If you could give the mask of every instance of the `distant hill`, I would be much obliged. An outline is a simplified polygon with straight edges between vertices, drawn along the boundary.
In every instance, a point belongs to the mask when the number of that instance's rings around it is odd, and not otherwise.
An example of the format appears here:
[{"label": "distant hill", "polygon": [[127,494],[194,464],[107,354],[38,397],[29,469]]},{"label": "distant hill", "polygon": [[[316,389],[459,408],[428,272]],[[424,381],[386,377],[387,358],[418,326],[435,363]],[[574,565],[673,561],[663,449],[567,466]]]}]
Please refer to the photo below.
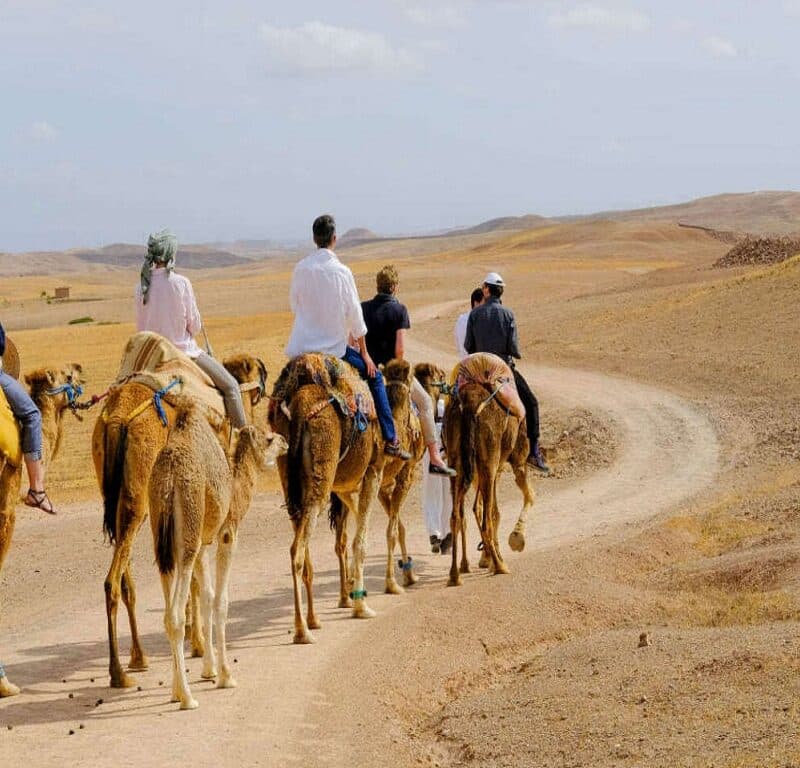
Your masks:
[{"label": "distant hill", "polygon": [[[179,247],[176,260],[180,268],[214,268],[231,266],[250,262],[250,259],[225,251],[202,245],[194,246]],[[98,249],[69,251],[70,255],[84,262],[124,267],[131,267],[141,264],[145,249],[140,245],[114,244]]]},{"label": "distant hill", "polygon": [[800,233],[800,193],[789,191],[765,191],[759,192],[724,194],[701,198],[686,203],[625,211],[612,211],[592,215],[587,218],[604,218],[624,221],[641,219],[662,221],[669,220],[684,224],[742,233],[782,235]]},{"label": "distant hill", "polygon": [[344,233],[337,241],[339,245],[354,245],[381,239],[381,237],[367,228],[351,228]]},{"label": "distant hill", "polygon": [[448,231],[445,236],[460,236],[474,234],[483,234],[495,231],[522,230],[531,229],[551,222],[548,218],[534,214],[526,214],[528,215],[500,217],[488,220],[474,226],[466,228],[462,228]]}]

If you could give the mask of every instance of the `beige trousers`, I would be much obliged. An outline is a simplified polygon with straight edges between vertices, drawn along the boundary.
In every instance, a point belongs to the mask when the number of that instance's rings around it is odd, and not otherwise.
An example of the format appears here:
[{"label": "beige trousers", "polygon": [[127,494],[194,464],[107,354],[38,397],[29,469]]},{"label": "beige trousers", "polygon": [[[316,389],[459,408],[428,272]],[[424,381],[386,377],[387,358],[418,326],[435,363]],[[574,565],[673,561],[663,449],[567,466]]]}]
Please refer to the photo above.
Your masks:
[{"label": "beige trousers", "polygon": [[429,395],[416,378],[414,376],[410,392],[410,396],[412,401],[418,409],[422,432],[426,446],[437,441],[437,437],[434,420],[433,401]]}]

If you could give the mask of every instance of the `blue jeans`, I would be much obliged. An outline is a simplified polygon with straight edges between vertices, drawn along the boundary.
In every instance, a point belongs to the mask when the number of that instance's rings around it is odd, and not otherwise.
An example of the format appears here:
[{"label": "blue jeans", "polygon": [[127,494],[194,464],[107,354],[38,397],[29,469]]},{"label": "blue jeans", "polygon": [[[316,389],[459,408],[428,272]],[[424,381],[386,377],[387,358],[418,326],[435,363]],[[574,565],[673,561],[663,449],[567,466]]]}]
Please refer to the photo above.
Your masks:
[{"label": "blue jeans", "polygon": [[366,379],[375,404],[377,416],[384,439],[388,442],[394,442],[396,438],[395,426],[391,409],[386,392],[383,377],[378,369],[374,378],[368,377],[366,364],[359,352],[348,346],[342,359],[357,369],[362,379]]},{"label": "blue jeans", "polygon": [[42,456],[42,426],[41,413],[22,385],[15,378],[0,370],[0,387],[3,391],[10,407],[22,428],[21,440],[23,452],[28,459],[39,460]]}]

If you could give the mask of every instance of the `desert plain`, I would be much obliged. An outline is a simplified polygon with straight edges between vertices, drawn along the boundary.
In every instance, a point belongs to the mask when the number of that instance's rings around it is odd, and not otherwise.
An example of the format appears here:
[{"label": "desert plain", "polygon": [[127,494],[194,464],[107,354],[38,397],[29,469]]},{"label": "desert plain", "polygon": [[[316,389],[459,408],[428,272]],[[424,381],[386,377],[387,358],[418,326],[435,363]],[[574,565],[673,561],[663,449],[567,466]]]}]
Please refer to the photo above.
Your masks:
[{"label": "desert plain", "polygon": [[[289,526],[276,477],[264,484],[244,524],[233,570],[228,634],[239,686],[224,692],[199,679],[200,660],[188,661],[198,711],[181,713],[169,700],[169,654],[162,623],[163,604],[146,525],[135,550],[140,626],[151,664],[130,690],[108,688],[103,582],[111,557],[101,531],[102,509],[92,469],[89,438],[97,409],[67,425],[62,452],[50,468],[48,490],[61,509],[56,519],[19,506],[13,544],[0,579],[0,658],[23,695],[0,701],[0,764],[44,766],[256,766],[800,766],[800,346],[796,305],[800,290],[800,254],[775,263],[714,266],[742,236],[800,232],[800,193],[760,193],[709,198],[680,206],[566,219],[512,219],[446,236],[353,240],[338,252],[354,272],[362,299],[374,294],[374,273],[385,263],[395,263],[402,277],[398,293],[411,315],[409,358],[454,364],[453,324],[486,271],[498,270],[508,283],[503,301],[516,312],[523,348],[522,369],[539,397],[551,477],[531,476],[538,495],[524,553],[507,555],[511,575],[491,577],[477,568],[477,529],[469,524],[471,571],[460,588],[446,588],[449,559],[429,552],[417,486],[403,511],[421,581],[401,596],[382,595],[386,516],[376,505],[370,524],[367,588],[378,618],[360,623],[336,607],[337,577],[332,535],[321,522],[313,540],[322,627],[313,646],[292,646]],[[2,321],[20,350],[24,370],[69,362],[82,363],[89,393],[103,392],[113,380],[124,343],[132,331],[134,268],[52,255],[0,256]],[[188,269],[217,355],[250,350],[265,359],[273,382],[281,368],[290,325],[288,286],[295,255],[275,254],[220,268]],[[516,519],[519,496],[507,472],[501,487],[502,542]],[[56,285],[70,285],[69,302],[47,301]],[[120,611],[121,651],[126,654],[127,626]]]}]

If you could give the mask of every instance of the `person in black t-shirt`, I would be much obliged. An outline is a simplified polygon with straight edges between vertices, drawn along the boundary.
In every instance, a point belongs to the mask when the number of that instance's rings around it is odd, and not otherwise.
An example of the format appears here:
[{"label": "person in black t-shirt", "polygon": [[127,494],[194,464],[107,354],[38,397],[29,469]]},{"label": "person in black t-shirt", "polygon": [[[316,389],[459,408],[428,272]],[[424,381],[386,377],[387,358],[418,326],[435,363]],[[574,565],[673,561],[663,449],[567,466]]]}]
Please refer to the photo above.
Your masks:
[{"label": "person in black t-shirt", "polygon": [[[386,364],[392,358],[403,359],[405,351],[405,331],[411,328],[407,308],[397,300],[395,294],[399,279],[395,265],[386,265],[376,275],[377,293],[373,299],[362,302],[363,315],[367,327],[366,344],[368,353],[376,365]],[[441,458],[435,426],[432,400],[417,379],[413,377],[410,396],[418,410],[424,439],[430,456],[430,472],[453,477],[456,473]]]}]

